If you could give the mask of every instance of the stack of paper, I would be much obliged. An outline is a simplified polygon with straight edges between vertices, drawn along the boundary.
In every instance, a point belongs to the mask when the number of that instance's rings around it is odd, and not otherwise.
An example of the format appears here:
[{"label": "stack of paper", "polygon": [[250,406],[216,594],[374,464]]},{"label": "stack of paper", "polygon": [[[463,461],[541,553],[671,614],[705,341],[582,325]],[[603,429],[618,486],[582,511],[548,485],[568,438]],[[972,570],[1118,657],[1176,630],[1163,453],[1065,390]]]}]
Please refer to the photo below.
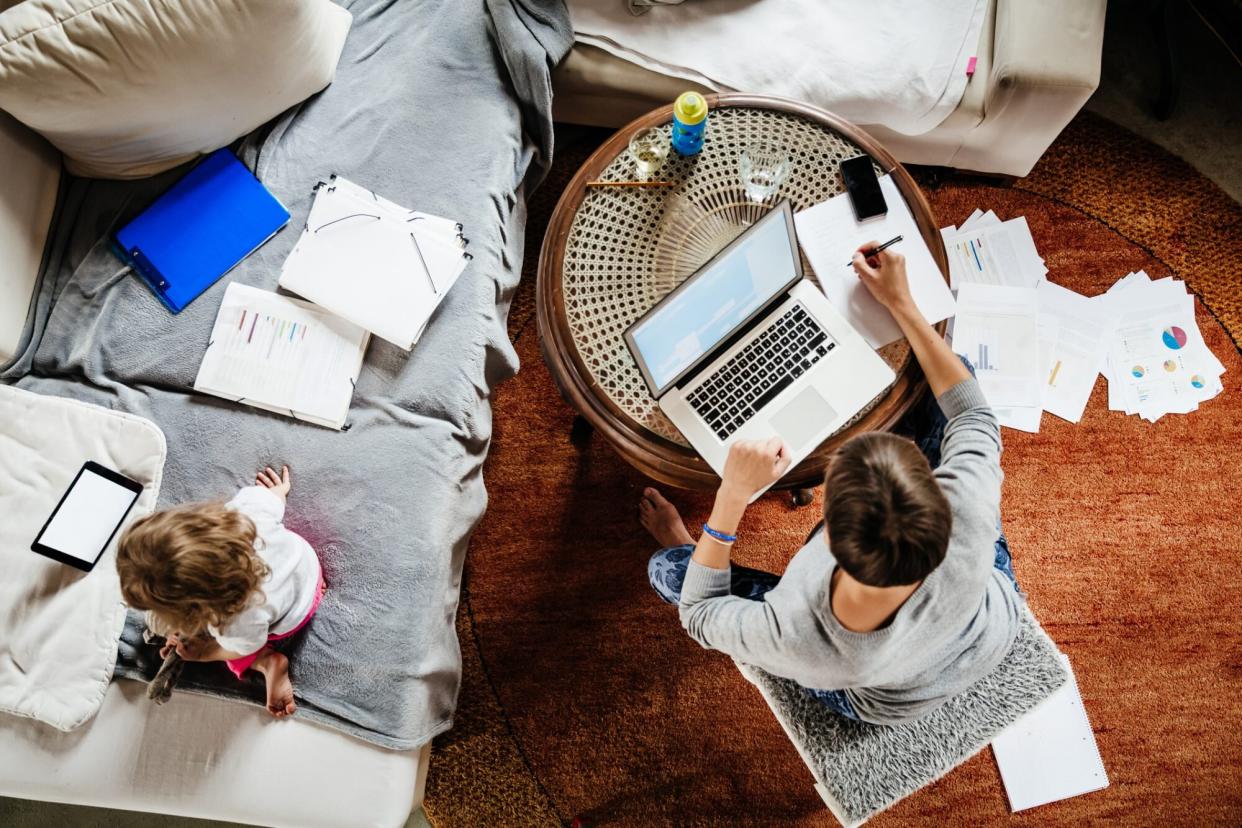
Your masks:
[{"label": "stack of paper", "polygon": [[1064,685],[1051,696],[995,737],[992,747],[1013,812],[1106,788],[1110,783],[1068,659],[1061,655],[1069,677]]},{"label": "stack of paper", "polygon": [[900,328],[885,308],[876,301],[855,274],[850,262],[859,246],[872,240],[881,243],[899,235],[904,239],[891,249],[905,256],[911,295],[927,320],[934,324],[951,316],[954,311],[954,300],[897,185],[887,174],[879,179],[887,206],[887,214],[860,222],[856,220],[848,195],[841,194],[795,214],[795,223],[799,242],[806,254],[826,296],[873,348],[879,348],[902,337]]},{"label": "stack of paper", "polygon": [[[1002,222],[993,211],[976,210],[960,228],[944,227],[941,232],[949,253],[952,280],[959,295],[959,312],[949,331],[955,351],[971,359],[1002,426],[1037,433],[1044,410],[1073,423],[1080,420],[1106,358],[1117,320],[1110,308],[1046,280],[1047,269],[1037,251],[1024,217]],[[987,345],[988,365],[980,366],[980,345]],[[958,330],[964,314],[968,318],[965,334]],[[969,297],[963,314],[963,290]],[[1031,385],[1032,365],[1038,381]],[[1004,330],[1012,321],[1017,327]]]},{"label": "stack of paper", "polygon": [[960,227],[943,227],[941,233],[948,257],[950,269],[950,285],[955,290],[965,283],[977,283],[1001,286],[1034,287],[1046,278],[1047,268],[1037,251],[1025,217],[1020,217],[1002,222],[993,211],[985,212],[977,209]]},{"label": "stack of paper", "polygon": [[344,425],[369,337],[365,330],[309,303],[234,282],[228,285],[194,386],[199,391],[340,430]]},{"label": "stack of paper", "polygon": [[279,284],[407,351],[413,348],[436,308],[470,259],[460,223],[404,208],[336,175],[327,183],[319,186],[302,236],[284,264]]},{"label": "stack of paper", "polygon": [[1096,300],[1119,319],[1109,346],[1106,369],[1109,386],[1109,404],[1111,409],[1139,415],[1152,422],[1169,413],[1188,413],[1223,390],[1222,377],[1225,367],[1207,348],[1195,320],[1193,296],[1188,293],[1183,282],[1168,277],[1154,281],[1143,271],[1126,276]]}]

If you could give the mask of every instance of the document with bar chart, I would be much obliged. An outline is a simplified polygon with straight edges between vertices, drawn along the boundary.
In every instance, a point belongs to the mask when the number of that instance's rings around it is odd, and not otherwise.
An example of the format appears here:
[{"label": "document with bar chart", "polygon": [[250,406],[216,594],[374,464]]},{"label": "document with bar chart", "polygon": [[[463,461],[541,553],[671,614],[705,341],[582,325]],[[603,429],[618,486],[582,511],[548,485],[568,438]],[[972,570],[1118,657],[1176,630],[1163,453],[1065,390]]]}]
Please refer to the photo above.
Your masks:
[{"label": "document with bar chart", "polygon": [[363,329],[312,304],[234,282],[227,288],[194,386],[196,390],[338,430],[344,425],[370,334]]},{"label": "document with bar chart", "polygon": [[998,286],[966,282],[960,286],[952,343],[955,352],[965,356],[974,364],[981,388],[994,408],[1040,408],[1042,403],[1039,337],[1037,324],[1038,302],[1035,288]]}]

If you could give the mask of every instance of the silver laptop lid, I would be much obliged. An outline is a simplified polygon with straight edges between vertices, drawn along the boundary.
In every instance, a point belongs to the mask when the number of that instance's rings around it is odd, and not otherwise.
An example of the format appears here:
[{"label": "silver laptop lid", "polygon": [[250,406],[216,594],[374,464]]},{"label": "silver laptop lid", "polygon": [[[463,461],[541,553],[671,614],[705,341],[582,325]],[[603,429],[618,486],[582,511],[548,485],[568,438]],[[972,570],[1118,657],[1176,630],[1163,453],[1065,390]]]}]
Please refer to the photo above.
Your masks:
[{"label": "silver laptop lid", "polygon": [[790,203],[784,201],[745,231],[626,330],[624,338],[653,396],[658,398],[689,374],[724,341],[757,319],[770,304],[785,293],[803,277]]}]

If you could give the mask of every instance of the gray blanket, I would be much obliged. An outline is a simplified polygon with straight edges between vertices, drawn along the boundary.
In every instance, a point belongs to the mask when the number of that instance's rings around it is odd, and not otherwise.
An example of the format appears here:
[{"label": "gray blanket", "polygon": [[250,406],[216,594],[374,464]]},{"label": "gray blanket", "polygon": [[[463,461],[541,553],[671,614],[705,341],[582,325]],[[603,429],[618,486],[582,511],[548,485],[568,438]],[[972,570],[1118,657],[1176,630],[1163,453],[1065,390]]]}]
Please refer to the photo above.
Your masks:
[{"label": "gray blanket", "polygon": [[[326,90],[239,143],[238,153],[294,214],[289,226],[179,315],[173,316],[109,253],[107,237],[186,170],[136,182],[69,180],[63,189],[40,285],[20,353],[0,379],[39,393],[71,397],[146,416],[163,427],[170,447],[160,506],[230,496],[265,464],[289,463],[295,481],[285,523],[308,539],[321,555],[329,590],[315,619],[288,647],[301,715],[386,747],[412,749],[450,726],[459,686],[460,654],[453,624],[467,539],[487,503],[480,472],[491,435],[491,389],[518,369],[504,326],[523,257],[524,193],[539,181],[551,156],[550,70],[569,48],[572,36],[561,0],[446,0],[439,2],[356,0],[344,3],[355,17],[334,82]],[[403,205],[464,221],[474,257],[410,355],[373,338],[344,432],[332,431],[192,392],[193,383],[226,283],[234,280],[272,290],[309,207],[314,183],[333,173],[340,174]],[[260,700],[261,685],[239,683],[220,665],[193,665],[180,686],[231,698]],[[159,662],[139,638],[140,619],[131,615],[118,657],[118,675],[147,679]]]}]

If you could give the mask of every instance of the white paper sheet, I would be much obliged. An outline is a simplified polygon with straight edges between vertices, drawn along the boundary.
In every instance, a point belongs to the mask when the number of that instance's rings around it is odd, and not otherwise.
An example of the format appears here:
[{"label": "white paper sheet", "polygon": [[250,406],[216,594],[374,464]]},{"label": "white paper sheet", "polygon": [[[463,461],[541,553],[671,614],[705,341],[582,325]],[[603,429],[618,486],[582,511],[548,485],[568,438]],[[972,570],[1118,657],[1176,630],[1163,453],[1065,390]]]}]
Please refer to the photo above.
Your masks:
[{"label": "white paper sheet", "polygon": [[[994,408],[999,424],[1003,426],[1031,433],[1039,432],[1047,395],[1046,385],[1041,392],[1041,406]],[[1037,318],[1037,332],[1039,359],[1039,376],[1046,377],[1050,372],[1057,346],[1060,326],[1058,320],[1054,317],[1045,316],[1041,313]]]},{"label": "white paper sheet", "polygon": [[1045,375],[1044,408],[1050,413],[1075,424],[1081,419],[1097,378],[1103,365],[1118,322],[1117,316],[1106,307],[1057,284],[1045,281],[1037,287],[1041,318],[1048,316],[1058,320],[1059,330],[1057,345],[1051,365]]},{"label": "white paper sheet", "polygon": [[955,308],[953,296],[933,258],[904,199],[890,175],[879,179],[888,210],[887,215],[858,223],[847,194],[842,194],[795,214],[795,222],[798,238],[828,299],[875,349],[902,338],[900,328],[886,309],[876,301],[858,278],[849,262],[859,246],[870,241],[884,242],[898,235],[904,240],[891,248],[905,256],[912,297],[928,321],[934,324],[951,316]]},{"label": "white paper sheet", "polygon": [[364,329],[308,303],[234,282],[227,287],[194,387],[200,391],[340,430],[345,423],[369,334]]},{"label": "white paper sheet", "polygon": [[1070,675],[1065,684],[1050,697],[995,737],[992,747],[1013,812],[1019,811],[1105,788],[1110,783],[1068,659],[1062,655],[1063,662]]},{"label": "white paper sheet", "polygon": [[958,229],[945,228],[942,232],[949,262],[951,286],[955,289],[965,282],[1024,287],[1034,287],[1044,279],[1047,269],[1038,254],[1024,216],[1002,223],[990,210],[987,214],[974,215]]},{"label": "white paper sheet", "polygon": [[964,283],[959,290],[953,337],[953,351],[967,357],[974,364],[981,389],[994,408],[1028,408],[1041,406],[1041,387],[1038,330],[1037,332],[1038,300],[1035,288],[1009,287]]}]

